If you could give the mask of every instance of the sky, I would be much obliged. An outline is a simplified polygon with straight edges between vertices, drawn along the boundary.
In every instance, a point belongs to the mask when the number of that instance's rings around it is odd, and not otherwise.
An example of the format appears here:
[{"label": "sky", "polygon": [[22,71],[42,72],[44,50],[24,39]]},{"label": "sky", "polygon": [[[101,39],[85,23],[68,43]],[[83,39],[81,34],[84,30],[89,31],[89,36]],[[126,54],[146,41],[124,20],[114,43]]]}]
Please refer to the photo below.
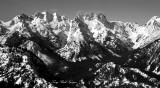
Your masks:
[{"label": "sky", "polygon": [[37,12],[47,11],[51,12],[55,12],[59,14],[60,15],[64,15],[71,19],[72,19],[78,14],[83,13],[81,14],[92,12],[97,12],[95,13],[101,12],[106,16],[109,21],[117,21],[132,22],[136,22],[140,24],[145,24],[151,17],[156,16],[160,16],[160,0],[0,0],[0,20],[7,21],[11,20],[14,17],[19,14],[20,14],[24,13],[28,15],[32,15]]}]

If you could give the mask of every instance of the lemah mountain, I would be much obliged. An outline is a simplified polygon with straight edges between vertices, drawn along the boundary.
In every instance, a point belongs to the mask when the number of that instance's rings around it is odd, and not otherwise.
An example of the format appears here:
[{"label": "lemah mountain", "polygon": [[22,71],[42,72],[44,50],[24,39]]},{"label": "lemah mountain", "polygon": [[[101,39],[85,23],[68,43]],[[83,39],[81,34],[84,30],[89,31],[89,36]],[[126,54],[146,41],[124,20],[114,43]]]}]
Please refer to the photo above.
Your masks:
[{"label": "lemah mountain", "polygon": [[24,14],[19,15],[15,17],[11,20],[7,22],[0,21],[0,87],[3,88],[64,88],[68,87],[71,88],[160,88],[160,17],[156,16],[152,17],[146,24],[140,25],[136,23],[116,21],[108,21],[106,17],[101,13],[92,13],[80,15],[76,16],[73,20],[69,20],[67,17],[58,15],[57,13],[50,13],[45,11],[43,12],[38,12],[31,16],[28,16]]}]

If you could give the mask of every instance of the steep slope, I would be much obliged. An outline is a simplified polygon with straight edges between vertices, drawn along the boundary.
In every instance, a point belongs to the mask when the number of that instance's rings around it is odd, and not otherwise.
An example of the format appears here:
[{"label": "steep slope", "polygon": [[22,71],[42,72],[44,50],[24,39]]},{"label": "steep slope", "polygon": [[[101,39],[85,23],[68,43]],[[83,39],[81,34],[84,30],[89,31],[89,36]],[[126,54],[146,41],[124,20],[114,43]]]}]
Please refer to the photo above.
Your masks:
[{"label": "steep slope", "polygon": [[55,86],[60,87],[101,87],[138,87],[159,87],[160,81],[160,74],[159,51],[160,45],[159,41],[160,31],[160,18],[156,16],[152,18],[144,25],[139,25],[136,23],[125,22],[115,21],[108,21],[106,17],[101,13],[93,13],[82,15],[77,16],[72,20],[70,20],[64,16],[61,16],[56,13],[42,12],[37,12],[32,16],[28,16],[24,14],[19,15],[15,17],[10,21],[6,22],[0,21],[0,81],[0,85],[10,87],[10,86],[21,87],[38,87],[42,86],[47,88]]}]

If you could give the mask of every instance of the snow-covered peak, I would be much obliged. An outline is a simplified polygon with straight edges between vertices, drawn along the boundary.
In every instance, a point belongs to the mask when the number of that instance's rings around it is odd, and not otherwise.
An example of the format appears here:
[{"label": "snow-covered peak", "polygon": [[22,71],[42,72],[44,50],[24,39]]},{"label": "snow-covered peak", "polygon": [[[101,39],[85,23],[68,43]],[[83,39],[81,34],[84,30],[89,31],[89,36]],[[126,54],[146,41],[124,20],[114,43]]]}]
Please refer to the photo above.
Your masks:
[{"label": "snow-covered peak", "polygon": [[62,21],[61,16],[60,17],[57,13],[53,13],[54,22],[55,21],[59,21],[57,22]]},{"label": "snow-covered peak", "polygon": [[48,22],[51,22],[53,19],[53,15],[50,13],[46,11],[42,12],[42,13],[44,16],[44,20]]},{"label": "snow-covered peak", "polygon": [[147,23],[147,25],[153,25],[154,21],[160,22],[160,17],[156,16],[153,16]]},{"label": "snow-covered peak", "polygon": [[47,23],[55,21],[53,22],[59,22],[68,20],[68,18],[64,16],[60,16],[60,15],[56,13],[52,13],[45,11],[43,12],[38,12],[33,15],[33,17],[35,20],[36,18],[38,22],[38,20],[41,21],[39,20],[43,21],[47,22]]},{"label": "snow-covered peak", "polygon": [[31,21],[32,19],[32,17],[27,16],[29,15],[23,14],[21,14],[16,16],[12,19],[15,23],[22,22]]},{"label": "snow-covered peak", "polygon": [[107,21],[107,20],[106,16],[102,13],[92,13],[83,15],[82,16],[84,20],[89,20],[87,21],[92,20],[98,20],[103,23]]}]

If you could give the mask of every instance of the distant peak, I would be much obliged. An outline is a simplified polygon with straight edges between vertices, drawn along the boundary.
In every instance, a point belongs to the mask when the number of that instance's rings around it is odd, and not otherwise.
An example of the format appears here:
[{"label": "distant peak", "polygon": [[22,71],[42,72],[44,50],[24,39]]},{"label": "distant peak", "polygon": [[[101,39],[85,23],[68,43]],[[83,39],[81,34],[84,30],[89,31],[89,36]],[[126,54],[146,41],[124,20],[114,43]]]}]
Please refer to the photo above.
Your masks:
[{"label": "distant peak", "polygon": [[84,14],[86,15],[84,16],[86,20],[95,20],[93,19],[103,20],[103,19],[107,20],[105,15],[102,13],[86,13],[88,14]]},{"label": "distant peak", "polygon": [[28,16],[29,15],[27,15],[23,13],[23,14],[18,15],[12,19],[16,22],[15,23],[22,21],[22,22],[26,21],[30,21],[34,19],[33,18]]},{"label": "distant peak", "polygon": [[53,13],[54,21],[59,21],[57,22],[62,21],[61,16],[59,14],[55,13]]},{"label": "distant peak", "polygon": [[158,16],[153,16],[147,23],[147,25],[150,25],[154,23],[154,21],[160,22],[160,17]]},{"label": "distant peak", "polygon": [[[50,22],[54,20],[55,21],[59,21],[57,22],[62,21],[62,16],[60,16],[60,15],[56,13],[52,13],[45,11],[42,12],[38,12],[34,14],[34,17],[36,17],[40,19],[42,19],[48,22]],[[64,15],[63,18],[65,21],[67,19]]]}]

